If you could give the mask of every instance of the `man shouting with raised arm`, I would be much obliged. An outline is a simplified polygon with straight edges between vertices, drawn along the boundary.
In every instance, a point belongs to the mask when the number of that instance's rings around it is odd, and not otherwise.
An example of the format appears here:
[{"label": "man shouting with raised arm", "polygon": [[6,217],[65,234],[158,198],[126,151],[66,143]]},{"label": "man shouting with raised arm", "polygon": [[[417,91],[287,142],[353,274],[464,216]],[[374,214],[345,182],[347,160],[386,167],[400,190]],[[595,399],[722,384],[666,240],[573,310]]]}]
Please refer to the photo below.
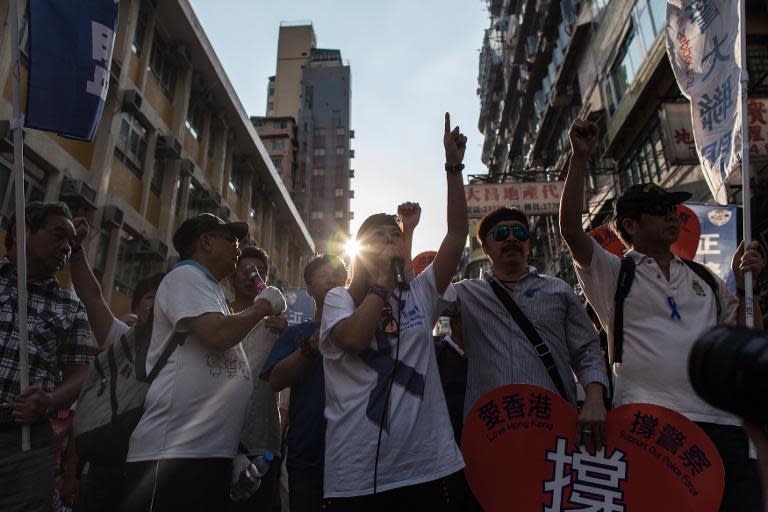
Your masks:
[{"label": "man shouting with raised arm", "polygon": [[[760,511],[762,507],[759,478],[755,461],[749,459],[747,438],[737,417],[708,405],[696,395],[690,383],[687,368],[690,349],[700,334],[719,323],[733,324],[743,322],[744,295],[744,273],[751,270],[756,277],[765,265],[754,241],[745,252],[742,244],[734,255],[732,265],[740,292],[738,300],[726,287],[725,283],[703,266],[680,258],[670,250],[681,230],[676,206],[692,196],[686,192],[669,192],[652,183],[634,185],[625,190],[615,201],[612,227],[628,250],[623,260],[605,250],[582,230],[582,209],[588,160],[598,141],[597,125],[576,119],[569,132],[572,154],[561,202],[560,215],[561,232],[573,257],[578,278],[608,337],[615,381],[614,406],[630,403],[652,403],[672,409],[695,421],[710,437],[720,453],[725,469],[725,490],[721,511]],[[627,278],[630,284],[623,303],[615,301],[618,283],[625,283]],[[755,318],[762,324],[759,306],[755,302]]]},{"label": "man shouting with raised arm", "polygon": [[352,280],[348,288],[334,288],[326,295],[321,326],[320,349],[324,359],[326,403],[325,511],[453,510],[457,506],[458,472],[465,466],[454,438],[440,381],[431,332],[438,315],[437,301],[449,284],[461,258],[468,230],[467,212],[461,171],[466,142],[458,127],[450,130],[450,117],[446,113],[444,139],[447,183],[448,229],[434,262],[407,285],[397,283],[394,268],[408,258],[401,230],[394,215],[376,214],[366,219],[355,236],[362,249],[355,263]]}]

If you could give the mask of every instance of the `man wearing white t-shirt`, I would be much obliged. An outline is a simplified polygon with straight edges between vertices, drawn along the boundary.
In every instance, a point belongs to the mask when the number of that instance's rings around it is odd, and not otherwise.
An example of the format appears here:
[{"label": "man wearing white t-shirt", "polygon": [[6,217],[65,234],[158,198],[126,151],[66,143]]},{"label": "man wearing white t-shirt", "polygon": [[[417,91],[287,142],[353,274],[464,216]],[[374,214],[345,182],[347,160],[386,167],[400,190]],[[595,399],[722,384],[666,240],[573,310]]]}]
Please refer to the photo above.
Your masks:
[{"label": "man wearing white t-shirt", "polygon": [[446,114],[444,138],[448,193],[448,231],[433,264],[411,282],[410,287],[396,286],[393,261],[408,259],[402,231],[394,216],[383,214],[373,215],[364,221],[356,236],[362,249],[356,261],[352,280],[348,288],[334,288],[326,295],[320,331],[320,350],[324,359],[327,422],[324,479],[324,511],[429,510],[451,510],[457,503],[453,488],[456,475],[465,465],[455,442],[439,377],[431,332],[437,317],[437,301],[448,285],[459,263],[468,231],[466,205],[461,174],[466,138],[456,129],[450,131],[450,117]]},{"label": "man wearing white t-shirt", "polygon": [[[706,403],[693,390],[687,372],[688,357],[694,341],[705,331],[716,324],[744,324],[744,273],[750,270],[756,277],[765,265],[754,241],[744,252],[743,243],[734,255],[732,265],[739,291],[739,299],[730,292],[723,281],[712,273],[719,297],[691,265],[671,252],[671,246],[677,239],[681,228],[676,206],[692,196],[686,192],[669,192],[651,183],[628,187],[615,202],[613,229],[629,251],[624,255],[634,263],[634,279],[623,305],[623,350],[616,352],[614,344],[615,297],[622,259],[605,250],[582,230],[581,219],[587,162],[598,141],[598,129],[594,124],[576,119],[569,132],[573,152],[561,202],[560,217],[561,231],[574,259],[578,278],[608,337],[615,378],[614,406],[630,403],[652,403],[672,409],[695,421],[710,437],[720,453],[725,470],[725,488],[721,511],[762,511],[760,484],[756,463],[748,458],[748,442],[739,419]],[[759,305],[755,301],[755,318],[760,328],[762,323]]]},{"label": "man wearing white t-shirt", "polygon": [[197,510],[202,511],[223,509],[227,501],[231,474],[231,461],[234,457],[253,386],[249,367],[240,342],[263,318],[284,311],[285,303],[281,293],[275,288],[268,287],[242,313],[232,314],[219,282],[233,272],[240,254],[239,241],[248,235],[247,223],[228,223],[207,212],[185,221],[175,233],[173,243],[182,260],[162,281],[155,296],[153,332],[146,363],[149,372],[177,331],[188,333],[152,383],[146,396],[144,412],[130,439],[128,455],[126,493],[123,510],[132,511]]}]

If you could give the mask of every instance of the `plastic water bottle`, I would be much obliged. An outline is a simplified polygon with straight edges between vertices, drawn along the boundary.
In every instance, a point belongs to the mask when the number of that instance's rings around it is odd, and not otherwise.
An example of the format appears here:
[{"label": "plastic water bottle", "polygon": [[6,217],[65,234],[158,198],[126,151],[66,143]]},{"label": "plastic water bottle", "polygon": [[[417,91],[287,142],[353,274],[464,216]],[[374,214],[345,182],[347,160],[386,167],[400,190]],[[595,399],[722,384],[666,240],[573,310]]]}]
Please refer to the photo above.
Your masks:
[{"label": "plastic water bottle", "polygon": [[230,499],[237,502],[244,501],[254,494],[258,489],[262,479],[269,469],[270,465],[274,458],[273,454],[268,451],[262,455],[255,457],[240,473],[238,480],[231,486],[230,493]]}]

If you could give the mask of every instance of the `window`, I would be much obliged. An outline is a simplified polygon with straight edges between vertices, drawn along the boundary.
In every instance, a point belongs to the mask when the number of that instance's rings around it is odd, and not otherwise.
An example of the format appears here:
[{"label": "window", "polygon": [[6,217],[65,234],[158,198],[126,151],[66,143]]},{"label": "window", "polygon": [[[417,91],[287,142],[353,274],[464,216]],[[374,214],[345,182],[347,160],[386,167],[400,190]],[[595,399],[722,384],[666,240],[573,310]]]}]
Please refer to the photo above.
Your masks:
[{"label": "window", "polygon": [[148,258],[146,256],[139,254],[141,245],[146,241],[134,230],[126,226],[124,226],[120,234],[121,238],[119,243],[117,263],[115,271],[115,289],[120,292],[130,296],[138,281],[157,272],[161,269],[162,262]]},{"label": "window", "polygon": [[155,30],[150,61],[150,70],[163,91],[170,100],[173,101],[176,86],[177,72],[170,46],[162,37],[159,33]]},{"label": "window", "polygon": [[326,155],[326,149],[324,148],[314,148],[313,151],[313,155],[316,156],[322,156]]},{"label": "window", "polygon": [[658,118],[653,120],[648,130],[643,130],[642,133],[646,134],[644,138],[637,141],[632,152],[620,162],[618,167],[621,171],[619,178],[621,190],[625,190],[635,184],[650,182],[659,183],[669,169],[663,150],[663,138]]},{"label": "window", "polygon": [[140,56],[142,55],[144,39],[146,34],[146,30],[148,23],[148,11],[143,1],[140,7],[134,37],[132,44],[132,51],[135,55]]},{"label": "window", "polygon": [[323,176],[325,175],[325,171],[324,168],[313,168],[312,175],[315,176]]},{"label": "window", "polygon": [[345,135],[346,131],[345,128],[341,127],[337,127],[336,130],[336,134],[339,135]]},{"label": "window", "polygon": [[282,151],[284,148],[284,141],[281,139],[273,139],[271,145],[271,149],[273,150],[277,150]]},{"label": "window", "polygon": [[342,124],[341,115],[341,111],[339,110],[333,110],[332,113],[332,126],[336,127],[340,127]]},{"label": "window", "polygon": [[109,249],[109,245],[111,237],[111,228],[104,226],[98,232],[98,248],[96,253],[93,267],[94,275],[100,280],[103,276],[106,266],[107,258]]},{"label": "window", "polygon": [[345,195],[345,189],[343,188],[336,188],[334,193],[335,197],[340,198],[344,197]]},{"label": "window", "polygon": [[123,112],[120,125],[120,129],[117,142],[115,148],[115,156],[121,161],[140,179],[143,177],[143,166],[145,161],[147,145],[147,130],[138,119],[128,112]]},{"label": "window", "polygon": [[150,186],[152,192],[158,196],[162,195],[161,194],[164,175],[164,160],[160,159],[155,159],[154,161],[152,178]]},{"label": "window", "polygon": [[314,188],[312,191],[312,197],[317,199],[321,199],[325,198],[326,195],[324,190],[319,188]]},{"label": "window", "polygon": [[189,107],[188,118],[185,123],[185,126],[195,140],[200,141],[202,132],[203,116],[203,108],[198,104],[194,104]]},{"label": "window", "polygon": [[274,166],[278,171],[280,171],[282,167],[282,158],[273,158],[271,159]]},{"label": "window", "polygon": [[321,211],[313,211],[311,214],[311,219],[314,220],[322,220],[323,218],[323,212]]},{"label": "window", "polygon": [[323,128],[315,128],[314,131],[314,135],[317,136],[325,136],[326,134],[326,130]]},{"label": "window", "polygon": [[277,120],[279,121],[275,121],[275,128],[280,129],[286,129],[287,127],[287,122],[284,120]]},{"label": "window", "polygon": [[209,160],[213,159],[215,151],[216,143],[215,132],[209,128],[208,137],[207,155],[207,159]]},{"label": "window", "polygon": [[[4,158],[0,157],[0,207],[0,211],[9,214],[15,209],[15,191],[14,182],[11,177],[13,173],[12,153]],[[25,177],[25,203],[44,200],[47,186],[47,175],[41,169],[26,166],[24,175]]]},{"label": "window", "polygon": [[336,149],[336,155],[344,155],[346,152],[345,148],[342,146],[337,146]]},{"label": "window", "polygon": [[336,210],[335,213],[335,218],[338,219],[343,219],[345,215],[344,216],[344,211],[340,210]]}]

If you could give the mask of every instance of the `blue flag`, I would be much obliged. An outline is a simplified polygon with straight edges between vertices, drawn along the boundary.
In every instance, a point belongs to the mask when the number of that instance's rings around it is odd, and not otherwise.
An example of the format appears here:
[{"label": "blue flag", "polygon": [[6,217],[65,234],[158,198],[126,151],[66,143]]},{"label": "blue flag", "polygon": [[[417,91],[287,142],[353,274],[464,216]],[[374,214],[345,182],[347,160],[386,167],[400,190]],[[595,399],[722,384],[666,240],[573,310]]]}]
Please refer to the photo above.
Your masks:
[{"label": "blue flag", "polygon": [[29,30],[29,76],[25,127],[55,132],[62,136],[89,141],[94,137],[103,111],[108,89],[110,64],[118,19],[118,0],[29,0],[28,10]]}]

